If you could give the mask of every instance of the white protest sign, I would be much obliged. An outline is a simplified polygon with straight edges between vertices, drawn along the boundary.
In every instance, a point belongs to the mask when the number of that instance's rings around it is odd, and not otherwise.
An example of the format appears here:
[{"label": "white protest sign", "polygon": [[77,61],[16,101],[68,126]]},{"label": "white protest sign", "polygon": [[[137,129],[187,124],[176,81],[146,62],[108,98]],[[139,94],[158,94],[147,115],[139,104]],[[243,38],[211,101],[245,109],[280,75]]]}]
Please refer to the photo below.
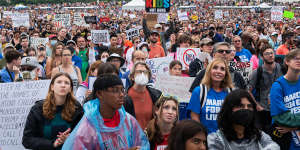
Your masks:
[{"label": "white protest sign", "polygon": [[189,66],[189,64],[197,58],[199,58],[202,53],[200,49],[201,48],[178,48],[176,53],[177,57],[177,61],[178,60],[182,63],[183,67],[183,70],[186,70]]},{"label": "white protest sign", "polygon": [[155,83],[156,79],[156,78],[158,74],[168,74],[169,70],[169,65],[172,61],[173,59],[169,57],[161,57],[159,58],[147,59],[146,62],[150,68],[150,69],[152,73],[152,78]]},{"label": "white protest sign", "polygon": [[74,13],[73,20],[73,24],[80,26],[84,26],[87,27],[90,25],[86,24],[86,23],[84,19],[84,16],[93,16],[91,14],[87,13]]},{"label": "white protest sign", "polygon": [[22,139],[24,127],[26,122],[27,116],[31,108],[36,101],[45,99],[48,92],[48,89],[50,84],[50,80],[42,80],[38,81],[19,82],[7,83],[1,83],[0,86],[0,136],[0,150],[21,150],[26,149],[22,145]]},{"label": "white protest sign", "polygon": [[252,65],[253,67],[252,63],[248,62],[235,62],[231,61],[230,63],[229,61],[229,66],[233,68],[233,69],[241,74],[246,82],[247,83],[249,82],[249,78],[251,73],[252,73],[253,69],[251,68],[253,68]]},{"label": "white protest sign", "polygon": [[159,13],[157,19],[157,23],[167,23],[168,21],[168,13]]},{"label": "white protest sign", "polygon": [[54,23],[56,27],[67,27],[71,26],[71,23],[70,14],[55,14],[54,19]]},{"label": "white protest sign", "polygon": [[136,18],[136,15],[135,14],[131,14],[129,15],[130,19],[132,19]]},{"label": "white protest sign", "polygon": [[49,41],[49,38],[41,38],[31,37],[30,40],[31,45],[35,47],[35,48],[41,44],[43,44],[45,47],[46,45]]},{"label": "white protest sign", "polygon": [[179,21],[185,21],[189,20],[187,12],[184,12],[178,11],[178,15]]},{"label": "white protest sign", "polygon": [[91,33],[92,41],[94,44],[105,43],[109,43],[109,34],[108,30],[91,30]]},{"label": "white protest sign", "polygon": [[97,77],[88,77],[89,90],[93,90],[93,86],[95,81],[96,81]]},{"label": "white protest sign", "polygon": [[29,14],[27,13],[13,13],[11,16],[12,22],[14,27],[19,27],[21,26],[30,27],[30,21]]},{"label": "white protest sign", "polygon": [[224,13],[224,17],[229,17],[229,11],[225,11]]},{"label": "white protest sign", "polygon": [[13,13],[10,11],[3,11],[3,18],[11,18],[11,17]]},{"label": "white protest sign", "polygon": [[219,19],[223,19],[223,11],[221,10],[215,10],[214,20],[215,18],[215,20]]},{"label": "white protest sign", "polygon": [[139,31],[141,28],[133,28],[125,31],[126,33],[127,39],[131,41],[133,40],[131,39],[135,36],[139,36],[139,34],[140,36]]},{"label": "white protest sign", "polygon": [[163,92],[163,94],[167,94],[169,95],[176,96],[178,99],[180,103],[184,102],[188,104],[191,96],[191,92],[190,94],[189,89],[192,84],[194,80],[194,78],[192,77],[183,77],[164,75],[158,75],[156,79],[156,81],[154,85],[155,87]]},{"label": "white protest sign", "polygon": [[273,6],[271,10],[271,21],[282,21],[283,17],[283,8],[281,7],[277,7]]}]

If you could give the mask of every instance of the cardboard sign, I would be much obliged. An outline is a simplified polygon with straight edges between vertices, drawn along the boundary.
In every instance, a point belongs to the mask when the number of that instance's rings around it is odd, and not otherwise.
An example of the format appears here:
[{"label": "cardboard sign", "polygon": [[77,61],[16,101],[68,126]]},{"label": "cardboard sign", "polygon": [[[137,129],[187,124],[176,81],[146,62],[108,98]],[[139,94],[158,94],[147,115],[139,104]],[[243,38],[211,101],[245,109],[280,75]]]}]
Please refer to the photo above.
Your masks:
[{"label": "cardboard sign", "polygon": [[154,29],[155,24],[157,24],[157,22],[158,14],[147,14],[146,16],[147,24],[148,28],[153,29]]},{"label": "cardboard sign", "polygon": [[1,140],[0,149],[3,150],[21,150],[25,149],[22,144],[23,131],[29,111],[36,101],[45,99],[48,92],[48,89],[50,84],[50,80],[40,80],[38,81],[19,82],[7,83],[1,83],[0,86],[0,136],[0,142]]},{"label": "cardboard sign", "polygon": [[146,12],[155,13],[165,13],[170,11],[171,1],[169,0],[146,0]]},{"label": "cardboard sign", "polygon": [[163,92],[164,96],[166,94],[177,97],[179,102],[182,103],[182,102],[189,103],[190,97],[191,97],[191,93],[189,92],[189,88],[190,88],[194,80],[194,78],[192,77],[182,77],[165,75],[161,75],[159,74],[156,79],[155,85],[155,89],[156,88]]},{"label": "cardboard sign", "polygon": [[197,58],[199,58],[202,53],[200,49],[201,48],[178,48],[176,53],[177,57],[177,61],[178,60],[182,63],[183,67],[183,70],[186,70],[189,66],[189,64]]},{"label": "cardboard sign", "polygon": [[286,11],[286,9],[283,14],[283,17],[286,18],[293,19],[294,17],[294,12],[290,11]]},{"label": "cardboard sign", "polygon": [[132,41],[132,38],[136,36],[137,36],[141,35],[139,34],[139,30],[142,28],[132,28],[134,29],[130,29],[125,31],[127,36],[127,39],[131,41]]},{"label": "cardboard sign", "polygon": [[163,57],[159,58],[147,59],[146,62],[150,68],[150,69],[152,73],[152,78],[155,83],[156,79],[156,78],[158,74],[163,75],[161,74],[167,75],[169,72],[169,65],[172,61],[173,59],[169,57]]},{"label": "cardboard sign", "polygon": [[223,11],[221,10],[215,10],[215,14],[214,18],[215,20],[222,19],[223,19]]},{"label": "cardboard sign", "polygon": [[248,62],[235,62],[231,61],[230,63],[229,61],[229,66],[233,68],[234,68],[234,70],[240,73],[243,77],[247,84],[248,82],[249,84],[249,80],[250,74],[251,74],[253,70],[251,69],[253,68],[252,65],[253,67],[252,63]]},{"label": "cardboard sign", "polygon": [[158,15],[157,22],[160,23],[167,23],[168,21],[168,13],[161,13],[159,14]]},{"label": "cardboard sign", "polygon": [[80,26],[84,26],[87,27],[90,25],[86,24],[86,23],[84,19],[84,16],[89,16],[92,14],[86,13],[74,13],[74,17],[73,24]]},{"label": "cardboard sign", "polygon": [[67,27],[71,26],[71,23],[70,14],[56,14],[54,17],[54,22],[56,27]]},{"label": "cardboard sign", "polygon": [[109,34],[108,30],[91,30],[91,33],[92,41],[94,44],[105,43],[109,43]]},{"label": "cardboard sign", "polygon": [[12,20],[12,22],[14,27],[19,27],[21,26],[30,27],[30,18],[28,13],[14,13],[10,16]]},{"label": "cardboard sign", "polygon": [[284,8],[280,7],[273,6],[271,10],[271,21],[282,21],[283,15],[283,9]]},{"label": "cardboard sign", "polygon": [[178,14],[179,21],[185,21],[189,20],[187,12],[184,12],[178,11],[177,15]]},{"label": "cardboard sign", "polygon": [[86,24],[91,24],[89,23],[96,24],[97,22],[97,17],[95,16],[84,16],[84,21],[85,19]]},{"label": "cardboard sign", "polygon": [[32,47],[33,45],[36,49],[38,45],[39,46],[41,44],[43,44],[45,47],[46,45],[49,41],[49,38],[39,38],[31,37],[30,39],[30,43]]}]

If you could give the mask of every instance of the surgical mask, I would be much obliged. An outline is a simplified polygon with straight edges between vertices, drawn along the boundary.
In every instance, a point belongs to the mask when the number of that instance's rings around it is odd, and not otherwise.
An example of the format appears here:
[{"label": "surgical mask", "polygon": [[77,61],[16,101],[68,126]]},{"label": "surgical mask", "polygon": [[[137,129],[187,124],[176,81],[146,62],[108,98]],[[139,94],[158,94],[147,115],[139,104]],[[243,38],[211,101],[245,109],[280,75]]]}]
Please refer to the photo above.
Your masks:
[{"label": "surgical mask", "polygon": [[34,69],[33,71],[25,71],[21,72],[23,80],[34,80],[36,76],[35,73]]},{"label": "surgical mask", "polygon": [[51,46],[54,46],[57,42],[57,40],[51,40],[50,42]]},{"label": "surgical mask", "polygon": [[136,84],[141,85],[146,85],[148,82],[149,81],[148,76],[143,73],[139,74],[135,77],[135,79],[134,80]]},{"label": "surgical mask", "polygon": [[106,63],[107,59],[107,57],[103,57],[105,58],[101,58],[101,61],[104,63]]},{"label": "surgical mask", "polygon": [[254,112],[252,110],[246,109],[241,109],[232,113],[232,119],[233,123],[238,124],[236,125],[241,125],[245,127],[248,127],[254,120]]}]

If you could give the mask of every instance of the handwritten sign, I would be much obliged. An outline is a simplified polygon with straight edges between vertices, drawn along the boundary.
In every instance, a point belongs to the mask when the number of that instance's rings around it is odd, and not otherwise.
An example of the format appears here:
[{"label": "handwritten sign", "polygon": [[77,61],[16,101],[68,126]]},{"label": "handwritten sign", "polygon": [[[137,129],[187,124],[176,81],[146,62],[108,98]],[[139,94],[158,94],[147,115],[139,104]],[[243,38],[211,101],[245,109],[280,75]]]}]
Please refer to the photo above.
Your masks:
[{"label": "handwritten sign", "polygon": [[283,17],[283,8],[281,7],[277,7],[279,6],[275,7],[277,6],[273,6],[271,10],[271,21],[282,21]]},{"label": "handwritten sign", "polygon": [[252,63],[248,62],[236,62],[230,61],[232,62],[229,62],[230,67],[234,68],[234,70],[240,73],[243,77],[247,84],[249,82],[249,78],[251,73],[252,73],[253,69],[252,71]]},{"label": "handwritten sign", "polygon": [[91,30],[91,33],[92,41],[94,44],[105,43],[109,43],[109,34],[108,30]]},{"label": "handwritten sign", "polygon": [[178,60],[182,63],[183,67],[183,70],[187,69],[189,66],[189,64],[197,58],[199,58],[202,53],[200,49],[198,48],[178,48],[176,53],[177,57],[177,61]]},{"label": "handwritten sign", "polygon": [[158,74],[168,74],[169,70],[169,65],[172,61],[173,59],[169,57],[163,57],[159,58],[147,59],[146,62],[150,68],[150,69],[152,73],[152,78],[155,83],[156,79],[156,78]]},{"label": "handwritten sign", "polygon": [[158,76],[157,76],[155,84],[154,83],[155,87],[156,88],[160,90],[165,94],[171,95],[177,97],[180,103],[184,102],[189,103],[190,97],[191,97],[191,93],[188,91],[194,80],[194,78],[192,77],[183,77],[164,75],[160,75]]},{"label": "handwritten sign", "polygon": [[21,82],[7,83],[1,83],[0,86],[0,136],[0,149],[5,150],[17,150],[26,149],[22,145],[22,139],[24,127],[26,122],[27,116],[31,108],[37,100],[41,100],[45,99],[47,94],[50,83],[50,80],[42,80],[38,81]]},{"label": "handwritten sign", "polygon": [[139,34],[139,30],[142,28],[133,28],[125,31],[127,36],[127,39],[131,41],[132,41],[132,38],[136,36],[137,36],[141,35]]},{"label": "handwritten sign", "polygon": [[14,13],[10,16],[12,20],[12,22],[14,27],[19,27],[21,26],[30,27],[30,23],[28,22],[30,22],[29,15],[28,13]]},{"label": "handwritten sign", "polygon": [[95,16],[84,16],[84,21],[85,19],[86,24],[91,24],[89,23],[96,24],[97,22],[97,17]]},{"label": "handwritten sign", "polygon": [[168,21],[168,13],[159,13],[158,15],[157,22],[160,23],[167,23]]},{"label": "handwritten sign", "polygon": [[35,47],[35,48],[41,44],[43,44],[45,47],[46,45],[49,41],[49,38],[39,38],[31,37],[30,40],[31,46]]},{"label": "handwritten sign", "polygon": [[189,19],[187,12],[183,12],[179,11],[177,12],[178,14],[179,21],[188,21]]},{"label": "handwritten sign", "polygon": [[223,11],[221,10],[215,10],[214,20],[215,18],[215,20],[222,19],[223,19]]},{"label": "handwritten sign", "polygon": [[54,17],[54,23],[56,27],[67,27],[71,26],[70,14],[56,14]]},{"label": "handwritten sign", "polygon": [[84,19],[84,16],[89,16],[92,14],[86,13],[74,13],[73,22],[73,24],[80,26],[88,27],[90,25],[86,24],[86,23]]}]

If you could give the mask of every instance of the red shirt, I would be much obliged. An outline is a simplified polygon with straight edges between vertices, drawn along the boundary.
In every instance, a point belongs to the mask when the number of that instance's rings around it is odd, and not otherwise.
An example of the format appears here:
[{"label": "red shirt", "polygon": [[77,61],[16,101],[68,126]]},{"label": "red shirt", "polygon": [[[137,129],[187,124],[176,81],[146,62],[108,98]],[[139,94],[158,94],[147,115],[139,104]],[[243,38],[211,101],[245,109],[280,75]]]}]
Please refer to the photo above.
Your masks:
[{"label": "red shirt", "polygon": [[168,144],[168,140],[169,134],[165,135],[163,137],[163,142],[159,144],[156,144],[154,150],[165,150],[165,148],[166,148]]},{"label": "red shirt", "polygon": [[105,126],[113,128],[118,126],[120,122],[120,115],[118,111],[116,111],[114,115],[111,119],[107,119],[103,118],[104,124]]}]

